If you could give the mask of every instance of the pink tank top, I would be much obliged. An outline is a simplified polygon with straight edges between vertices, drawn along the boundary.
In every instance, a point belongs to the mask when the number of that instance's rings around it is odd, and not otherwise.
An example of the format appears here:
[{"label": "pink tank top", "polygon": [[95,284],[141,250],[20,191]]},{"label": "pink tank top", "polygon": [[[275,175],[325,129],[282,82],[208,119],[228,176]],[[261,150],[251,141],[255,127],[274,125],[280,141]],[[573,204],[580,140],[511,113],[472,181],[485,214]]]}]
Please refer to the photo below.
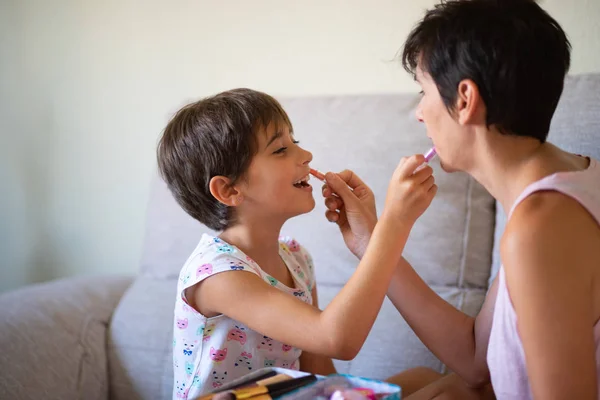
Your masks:
[{"label": "pink tank top", "polygon": [[[527,374],[524,351],[517,327],[517,317],[507,290],[504,269],[501,265],[498,275],[498,286],[487,356],[487,361],[495,394],[498,399],[532,399],[532,395]],[[600,226],[600,169],[596,160],[590,159],[589,167],[585,170],[573,172],[561,172],[544,178],[528,186],[516,200],[509,214],[509,218],[518,204],[534,192],[545,190],[551,190],[560,192],[578,201],[595,219]],[[597,322],[593,329],[596,347],[596,358],[597,372],[600,394],[600,322]]]}]

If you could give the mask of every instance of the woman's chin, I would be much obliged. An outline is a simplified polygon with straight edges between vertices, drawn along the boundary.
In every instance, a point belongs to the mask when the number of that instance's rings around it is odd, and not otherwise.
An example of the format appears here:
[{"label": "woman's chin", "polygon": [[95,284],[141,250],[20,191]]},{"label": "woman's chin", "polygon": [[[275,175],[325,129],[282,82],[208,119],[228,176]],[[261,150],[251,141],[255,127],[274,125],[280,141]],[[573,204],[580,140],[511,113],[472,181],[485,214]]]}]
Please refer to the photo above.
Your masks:
[{"label": "woman's chin", "polygon": [[459,172],[460,170],[460,169],[452,167],[452,166],[448,164],[441,161],[440,160],[440,165],[443,171],[447,172],[448,173]]}]

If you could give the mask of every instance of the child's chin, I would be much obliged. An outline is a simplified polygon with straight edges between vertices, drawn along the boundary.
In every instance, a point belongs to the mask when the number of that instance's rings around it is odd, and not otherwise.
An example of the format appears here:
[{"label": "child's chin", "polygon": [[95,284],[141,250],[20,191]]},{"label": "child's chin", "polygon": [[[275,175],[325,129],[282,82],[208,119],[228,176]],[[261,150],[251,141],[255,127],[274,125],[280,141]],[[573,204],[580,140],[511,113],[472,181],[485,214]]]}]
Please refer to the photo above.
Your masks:
[{"label": "child's chin", "polygon": [[297,213],[295,213],[295,217],[300,215],[309,213],[315,209],[316,203],[313,197],[312,199],[308,200],[301,205],[298,209]]},{"label": "child's chin", "polygon": [[311,197],[309,203],[305,212],[306,213],[308,213],[314,210],[315,209],[316,203],[313,197]]}]

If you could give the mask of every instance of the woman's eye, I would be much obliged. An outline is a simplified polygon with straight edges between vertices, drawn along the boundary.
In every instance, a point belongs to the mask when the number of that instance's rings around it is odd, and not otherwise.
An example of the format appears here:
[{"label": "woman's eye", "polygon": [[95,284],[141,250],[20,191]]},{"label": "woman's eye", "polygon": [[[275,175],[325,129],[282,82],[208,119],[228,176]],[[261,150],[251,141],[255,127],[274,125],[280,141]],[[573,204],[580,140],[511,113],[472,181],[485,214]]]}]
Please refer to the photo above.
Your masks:
[{"label": "woman's eye", "polygon": [[284,153],[287,149],[287,147],[282,147],[272,153],[275,154],[279,154]]}]

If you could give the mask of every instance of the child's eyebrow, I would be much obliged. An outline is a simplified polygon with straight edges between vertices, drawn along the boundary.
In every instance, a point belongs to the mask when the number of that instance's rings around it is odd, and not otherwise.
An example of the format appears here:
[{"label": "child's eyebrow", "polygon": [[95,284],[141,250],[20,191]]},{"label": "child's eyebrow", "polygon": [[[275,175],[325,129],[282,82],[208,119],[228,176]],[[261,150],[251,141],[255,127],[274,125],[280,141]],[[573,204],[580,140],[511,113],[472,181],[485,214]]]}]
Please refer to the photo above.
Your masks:
[{"label": "child's eyebrow", "polygon": [[281,131],[277,131],[269,140],[265,147],[266,148],[268,148],[274,141],[283,136],[283,134]]}]

